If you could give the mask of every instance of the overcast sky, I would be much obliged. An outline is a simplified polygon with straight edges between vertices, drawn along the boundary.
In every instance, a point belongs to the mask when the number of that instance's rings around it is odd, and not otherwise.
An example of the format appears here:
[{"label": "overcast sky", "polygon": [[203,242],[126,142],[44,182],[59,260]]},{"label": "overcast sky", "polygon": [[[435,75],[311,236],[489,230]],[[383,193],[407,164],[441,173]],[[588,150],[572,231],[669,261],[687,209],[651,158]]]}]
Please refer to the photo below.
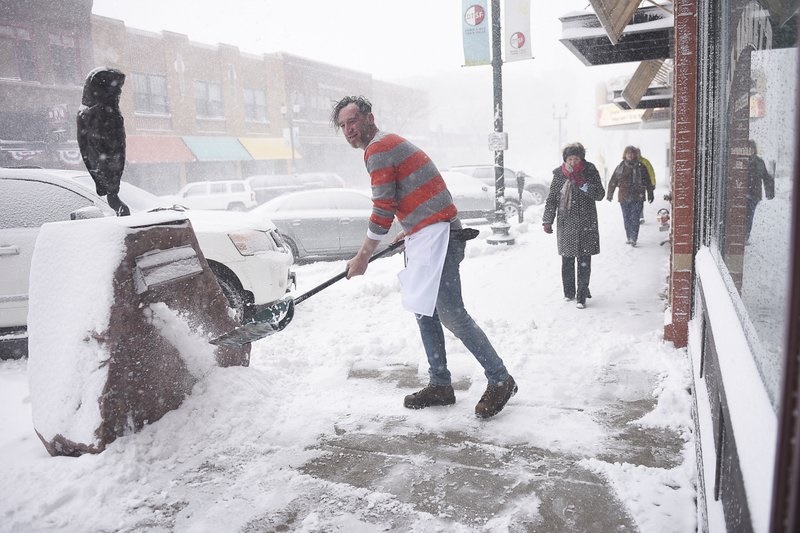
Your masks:
[{"label": "overcast sky", "polygon": [[[154,31],[168,30],[189,35],[190,40],[210,44],[223,43],[236,45],[244,52],[267,53],[282,51],[372,74],[376,78],[390,81],[408,76],[423,75],[459,68],[463,63],[461,35],[461,0],[410,0],[394,3],[371,0],[215,0],[94,0],[93,13],[122,20],[130,27]],[[558,40],[561,30],[558,16],[571,11],[582,10],[589,4],[586,0],[560,0],[556,2],[531,2],[533,61],[520,62],[520,68],[551,68],[568,60],[568,65],[582,66]]]}]

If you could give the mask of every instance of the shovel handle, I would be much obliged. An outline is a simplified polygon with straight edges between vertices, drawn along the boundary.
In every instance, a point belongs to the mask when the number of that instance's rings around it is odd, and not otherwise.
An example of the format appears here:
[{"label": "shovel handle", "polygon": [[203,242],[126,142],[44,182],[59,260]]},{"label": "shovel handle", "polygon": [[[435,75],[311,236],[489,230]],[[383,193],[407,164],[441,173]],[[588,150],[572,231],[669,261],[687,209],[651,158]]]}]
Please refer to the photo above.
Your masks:
[{"label": "shovel handle", "polygon": [[[347,276],[347,269],[345,271],[326,281],[294,299],[295,306],[301,302]],[[402,239],[392,244],[383,250],[371,256],[368,261],[369,263],[395,250],[404,244],[404,239]]]}]

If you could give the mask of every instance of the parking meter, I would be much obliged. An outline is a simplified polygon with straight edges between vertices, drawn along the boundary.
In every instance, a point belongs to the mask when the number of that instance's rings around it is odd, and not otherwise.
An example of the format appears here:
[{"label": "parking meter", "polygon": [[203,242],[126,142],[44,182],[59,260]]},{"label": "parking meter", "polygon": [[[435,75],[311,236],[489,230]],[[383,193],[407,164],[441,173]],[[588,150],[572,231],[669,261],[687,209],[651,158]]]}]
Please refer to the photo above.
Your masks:
[{"label": "parking meter", "polygon": [[524,189],[525,181],[525,173],[521,171],[517,171],[516,176],[519,200],[518,219],[521,224],[524,218],[523,211],[524,211],[522,198]]}]

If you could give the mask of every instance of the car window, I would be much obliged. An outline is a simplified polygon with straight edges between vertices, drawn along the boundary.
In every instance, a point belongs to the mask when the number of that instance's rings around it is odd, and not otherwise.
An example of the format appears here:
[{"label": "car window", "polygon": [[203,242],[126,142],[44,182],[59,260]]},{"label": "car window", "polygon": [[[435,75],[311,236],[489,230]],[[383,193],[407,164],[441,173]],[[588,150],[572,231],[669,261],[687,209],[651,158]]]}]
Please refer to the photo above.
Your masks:
[{"label": "car window", "polygon": [[225,183],[212,183],[210,184],[210,188],[209,190],[211,194],[223,194],[227,192],[227,184]]},{"label": "car window", "polygon": [[337,209],[355,209],[368,210],[372,208],[372,200],[361,194],[349,192],[344,192],[333,195]]},{"label": "car window", "polygon": [[231,192],[237,193],[244,192],[245,188],[244,183],[231,183],[230,186]]},{"label": "car window", "polygon": [[205,195],[207,189],[206,184],[195,184],[186,189],[183,195],[185,197],[190,197],[194,196]]},{"label": "car window", "polygon": [[283,209],[303,210],[326,209],[330,209],[334,207],[328,194],[304,194],[293,196],[287,199]]},{"label": "car window", "polygon": [[65,221],[70,220],[70,213],[81,208],[93,205],[89,199],[61,186],[36,181],[7,179],[0,179],[0,228],[38,227],[47,222]]}]

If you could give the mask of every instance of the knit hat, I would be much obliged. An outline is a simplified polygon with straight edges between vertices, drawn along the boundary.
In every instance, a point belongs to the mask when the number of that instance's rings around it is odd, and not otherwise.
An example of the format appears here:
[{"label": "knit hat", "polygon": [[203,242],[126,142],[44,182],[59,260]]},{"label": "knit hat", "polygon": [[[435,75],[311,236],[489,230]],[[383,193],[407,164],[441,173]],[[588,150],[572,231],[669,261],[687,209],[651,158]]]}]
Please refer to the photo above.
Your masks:
[{"label": "knit hat", "polygon": [[578,156],[581,160],[585,160],[585,150],[581,143],[574,143],[568,145],[564,148],[562,156],[564,161],[570,156]]}]

